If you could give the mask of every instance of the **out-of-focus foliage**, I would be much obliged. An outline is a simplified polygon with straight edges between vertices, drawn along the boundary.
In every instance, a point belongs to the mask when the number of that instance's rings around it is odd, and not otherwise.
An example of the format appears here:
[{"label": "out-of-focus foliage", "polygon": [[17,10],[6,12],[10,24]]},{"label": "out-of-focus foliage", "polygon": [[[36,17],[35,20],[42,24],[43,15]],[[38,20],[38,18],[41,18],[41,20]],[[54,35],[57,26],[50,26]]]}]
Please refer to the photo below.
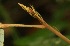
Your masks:
[{"label": "out-of-focus foliage", "polygon": [[[33,34],[30,36],[23,37],[19,39],[18,39],[13,43],[17,46],[70,46],[69,44],[68,44],[64,41],[58,37],[55,37],[55,34],[54,34],[48,30],[44,29],[39,29],[41,30],[38,30],[34,33],[36,34]],[[59,1],[58,3],[58,9],[57,7],[56,11],[53,12],[53,17],[51,18],[53,18],[51,23],[49,24],[52,25],[53,25],[53,27],[58,29],[58,30],[62,32],[62,31],[65,27],[66,29],[68,25],[69,25],[67,21],[62,19],[66,16],[65,15],[66,10],[70,9],[70,2],[65,2],[61,4],[60,3]],[[67,36],[70,40],[70,34],[66,35],[66,38]],[[70,32],[69,30],[70,30],[69,28],[68,32]]]},{"label": "out-of-focus foliage", "polygon": [[[45,16],[46,18],[47,19],[44,18],[48,24],[52,26],[53,27],[58,30],[64,35],[68,38],[70,39],[70,1],[68,0],[32,0],[34,1],[30,0],[0,0],[1,4],[0,2],[0,20],[2,20],[2,22],[7,23],[18,23],[16,22],[20,23],[31,24],[29,23],[33,24],[37,24],[37,20],[36,22],[37,18],[34,23],[33,19],[29,18],[29,16],[30,18],[29,13],[27,17],[27,13],[25,13],[24,9],[23,11],[17,3],[19,2],[24,4],[25,6],[25,3],[28,7],[30,4],[34,5],[36,10],[40,8],[42,9],[38,10],[41,15],[42,13],[43,18]],[[20,29],[18,32],[18,29],[15,33],[15,31],[12,27],[13,30],[11,31],[10,29],[10,32],[14,32],[11,34],[13,35],[9,37],[11,38],[6,37],[8,38],[5,40],[5,46],[70,46],[69,44],[68,44],[64,41],[58,37],[50,31],[47,29],[37,29],[36,31],[32,32],[34,30],[36,30],[31,28],[33,30],[29,31],[31,30],[30,29],[28,30],[27,29],[28,28],[23,28],[27,30],[25,30]],[[32,34],[28,35],[27,36],[28,31]],[[11,39],[12,36],[13,40],[12,41],[8,40]],[[50,19],[48,19],[49,17],[47,16],[50,16]],[[25,35],[23,36],[21,38],[21,35]],[[19,6],[19,10],[18,7],[18,5]],[[3,2],[3,6],[2,4]],[[8,12],[7,10],[8,8]],[[52,17],[52,21],[51,19]],[[7,43],[6,41],[7,39]],[[46,17],[45,15],[46,14]],[[2,18],[4,19],[1,19]],[[33,21],[30,21],[31,20]]]},{"label": "out-of-focus foliage", "polygon": [[[39,29],[39,30],[30,36],[23,37],[19,39],[18,39],[14,42],[15,46],[70,46],[70,45],[69,45],[64,41],[58,37],[54,37],[54,34],[46,29]],[[70,39],[70,36],[69,37]]]}]

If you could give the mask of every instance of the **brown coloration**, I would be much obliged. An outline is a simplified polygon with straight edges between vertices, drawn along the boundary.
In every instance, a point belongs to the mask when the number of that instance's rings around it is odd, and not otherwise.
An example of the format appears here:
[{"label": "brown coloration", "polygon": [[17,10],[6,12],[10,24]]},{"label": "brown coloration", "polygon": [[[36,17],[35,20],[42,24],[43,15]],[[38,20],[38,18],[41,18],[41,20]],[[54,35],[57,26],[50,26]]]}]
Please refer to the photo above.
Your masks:
[{"label": "brown coloration", "polygon": [[65,41],[70,44],[70,40],[67,38],[54,28],[52,27],[44,21],[40,14],[36,11],[35,10],[32,5],[31,8],[27,7],[22,4],[18,3],[21,7],[25,10],[32,16],[35,18],[37,18],[41,23],[43,25],[48,29],[58,36]]},{"label": "brown coloration", "polygon": [[42,25],[30,25],[18,24],[0,24],[0,28],[1,28],[14,27],[29,27],[42,28],[47,28],[48,29],[58,36],[65,41],[70,44],[70,40],[67,38],[54,28],[52,27],[44,21],[40,14],[36,11],[35,10],[33,6],[30,7],[32,8],[28,7],[27,7],[22,4],[18,3],[21,7],[25,10],[32,16],[40,21]]},{"label": "brown coloration", "polygon": [[42,19],[43,19],[41,15],[36,11],[35,10],[33,6],[32,5],[30,9],[30,7],[26,7],[25,5],[18,3],[22,8],[23,9],[27,11],[32,17],[37,18],[38,18],[38,16]]},{"label": "brown coloration", "polygon": [[40,28],[45,28],[45,26],[41,25],[30,25],[18,24],[0,24],[0,28],[4,28],[11,27],[29,27]]}]

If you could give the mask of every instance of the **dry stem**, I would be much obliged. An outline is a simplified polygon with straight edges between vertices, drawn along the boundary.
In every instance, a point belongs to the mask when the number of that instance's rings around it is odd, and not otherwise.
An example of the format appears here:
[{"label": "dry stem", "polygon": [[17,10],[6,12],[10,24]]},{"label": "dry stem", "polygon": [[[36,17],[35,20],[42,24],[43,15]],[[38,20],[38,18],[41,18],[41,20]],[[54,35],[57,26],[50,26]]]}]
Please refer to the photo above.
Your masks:
[{"label": "dry stem", "polygon": [[18,24],[0,24],[0,28],[4,28],[11,27],[29,27],[40,28],[45,28],[45,26],[41,25],[30,25]]},{"label": "dry stem", "polygon": [[48,29],[58,36],[65,41],[70,44],[70,40],[63,35],[54,28],[52,27],[44,21],[40,14],[36,11],[35,10],[33,6],[32,5],[30,9],[30,7],[26,7],[25,5],[18,3],[21,7],[25,10],[32,16],[35,18],[37,18],[41,23],[42,24]]}]

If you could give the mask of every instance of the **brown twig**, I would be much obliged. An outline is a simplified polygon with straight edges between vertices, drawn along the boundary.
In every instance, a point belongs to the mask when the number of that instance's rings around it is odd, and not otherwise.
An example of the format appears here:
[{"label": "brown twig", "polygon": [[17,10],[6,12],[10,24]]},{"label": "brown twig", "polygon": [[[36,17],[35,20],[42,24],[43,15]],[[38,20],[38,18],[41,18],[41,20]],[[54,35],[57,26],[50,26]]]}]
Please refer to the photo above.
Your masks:
[{"label": "brown twig", "polygon": [[65,41],[70,44],[70,40],[63,35],[54,28],[52,27],[44,21],[40,14],[36,11],[35,10],[33,6],[32,5],[30,9],[30,7],[26,7],[25,5],[18,3],[21,7],[25,10],[32,16],[35,18],[37,18],[41,23],[42,24],[48,29],[58,36]]},{"label": "brown twig", "polygon": [[40,28],[45,28],[45,26],[41,25],[30,25],[18,24],[0,24],[0,28],[4,28],[11,27],[29,27]]}]

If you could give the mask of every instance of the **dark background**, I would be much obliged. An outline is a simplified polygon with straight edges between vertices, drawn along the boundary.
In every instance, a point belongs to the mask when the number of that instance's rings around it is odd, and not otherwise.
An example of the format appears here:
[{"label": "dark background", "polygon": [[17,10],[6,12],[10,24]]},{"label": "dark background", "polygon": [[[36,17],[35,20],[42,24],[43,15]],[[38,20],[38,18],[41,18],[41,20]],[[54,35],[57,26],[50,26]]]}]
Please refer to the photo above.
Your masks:
[{"label": "dark background", "polygon": [[[37,12],[38,11],[39,12],[47,23],[53,27],[58,29],[62,34],[69,38],[70,38],[70,1],[68,0],[0,0],[0,22],[3,23],[18,24],[24,24],[33,25],[31,24],[37,25],[41,23],[36,19],[31,16],[18,5],[18,3],[21,3],[25,5],[30,7],[30,5],[33,5]],[[56,46],[68,46],[68,44],[64,41],[48,30],[47,29],[43,29],[31,28],[8,28],[4,29],[5,31],[5,37],[4,46],[53,46],[51,45]],[[38,37],[40,37],[44,38],[42,39]],[[39,40],[40,41],[37,40],[38,38]]]}]

